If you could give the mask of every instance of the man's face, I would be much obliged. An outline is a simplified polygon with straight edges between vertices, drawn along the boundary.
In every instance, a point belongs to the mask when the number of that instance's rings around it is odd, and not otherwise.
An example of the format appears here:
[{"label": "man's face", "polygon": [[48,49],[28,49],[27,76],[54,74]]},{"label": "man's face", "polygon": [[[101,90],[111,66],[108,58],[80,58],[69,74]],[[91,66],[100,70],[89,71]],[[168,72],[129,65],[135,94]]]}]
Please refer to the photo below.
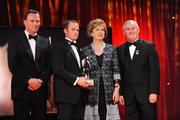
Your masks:
[{"label": "man's face", "polygon": [[28,14],[26,21],[25,19],[24,22],[24,23],[26,31],[33,35],[34,34],[38,32],[40,25],[40,18],[39,14],[35,14],[32,13]]},{"label": "man's face", "polygon": [[139,36],[139,27],[137,26],[138,25],[133,22],[129,22],[125,24],[125,26],[124,31],[127,38],[129,42],[134,42]]},{"label": "man's face", "polygon": [[78,23],[76,23],[70,22],[67,28],[64,29],[65,37],[66,37],[72,40],[73,41],[77,40],[77,39],[79,35],[79,27]]}]

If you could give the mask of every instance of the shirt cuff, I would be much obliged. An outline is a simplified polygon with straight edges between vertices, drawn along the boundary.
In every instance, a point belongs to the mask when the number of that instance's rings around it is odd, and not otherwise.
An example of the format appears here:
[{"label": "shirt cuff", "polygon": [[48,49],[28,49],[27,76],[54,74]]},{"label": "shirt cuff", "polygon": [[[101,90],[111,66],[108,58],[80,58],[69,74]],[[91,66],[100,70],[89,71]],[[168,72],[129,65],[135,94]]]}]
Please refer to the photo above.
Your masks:
[{"label": "shirt cuff", "polygon": [[77,77],[75,82],[74,82],[73,86],[77,86],[76,85],[79,79],[79,77]]}]

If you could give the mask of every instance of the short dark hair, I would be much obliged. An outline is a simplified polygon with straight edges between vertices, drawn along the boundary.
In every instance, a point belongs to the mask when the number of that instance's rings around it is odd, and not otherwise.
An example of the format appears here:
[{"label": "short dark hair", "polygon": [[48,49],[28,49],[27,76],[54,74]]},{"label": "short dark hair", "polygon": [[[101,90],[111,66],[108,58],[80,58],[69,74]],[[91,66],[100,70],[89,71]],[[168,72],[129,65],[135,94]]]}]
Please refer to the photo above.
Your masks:
[{"label": "short dark hair", "polygon": [[23,16],[23,20],[26,20],[28,15],[31,13],[34,14],[39,14],[39,11],[33,9],[29,9],[29,10],[25,12]]},{"label": "short dark hair", "polygon": [[67,29],[70,22],[75,23],[79,23],[75,20],[66,20],[65,22],[64,20],[63,26],[64,30],[66,27]]}]

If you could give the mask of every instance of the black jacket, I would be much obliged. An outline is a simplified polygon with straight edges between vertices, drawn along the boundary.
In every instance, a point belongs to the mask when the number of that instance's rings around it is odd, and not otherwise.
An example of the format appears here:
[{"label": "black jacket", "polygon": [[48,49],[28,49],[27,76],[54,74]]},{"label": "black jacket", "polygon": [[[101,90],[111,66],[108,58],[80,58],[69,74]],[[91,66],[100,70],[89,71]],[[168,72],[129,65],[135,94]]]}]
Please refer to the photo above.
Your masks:
[{"label": "black jacket", "polygon": [[126,105],[127,104],[131,104],[133,99],[133,94],[134,94],[138,102],[143,103],[147,103],[149,98],[149,94],[151,93],[155,93],[159,94],[160,80],[160,79],[159,58],[154,45],[153,43],[147,42],[143,40],[139,39],[136,43],[136,48],[133,59],[131,60],[129,52],[129,47],[127,42],[117,48],[117,50],[119,62],[121,77],[121,94],[124,95]]},{"label": "black jacket", "polygon": [[[48,82],[50,77],[52,73],[51,64],[51,55],[50,44],[48,40],[48,39],[38,35],[36,45],[36,60],[33,59],[33,57],[31,49],[26,36],[24,32],[20,33],[14,37],[14,39],[8,42],[8,62],[9,68],[12,74],[12,86],[11,84],[12,99],[20,98],[35,97],[41,97],[45,99],[49,98],[48,97]],[[31,78],[39,78],[43,80],[43,84],[42,85],[39,89],[35,91],[31,91],[27,89],[28,87],[28,80]]]},{"label": "black jacket", "polygon": [[[60,102],[74,104],[78,102],[78,100],[82,97],[83,89],[79,87],[81,86],[76,85],[76,86],[73,85],[75,81],[78,76],[82,76],[82,68],[79,68],[78,63],[76,59],[75,55],[70,45],[67,41],[68,40],[62,40],[64,41],[60,41],[53,45],[53,62],[54,80],[54,88],[55,102]],[[80,56],[80,52],[78,48],[78,50]]]}]

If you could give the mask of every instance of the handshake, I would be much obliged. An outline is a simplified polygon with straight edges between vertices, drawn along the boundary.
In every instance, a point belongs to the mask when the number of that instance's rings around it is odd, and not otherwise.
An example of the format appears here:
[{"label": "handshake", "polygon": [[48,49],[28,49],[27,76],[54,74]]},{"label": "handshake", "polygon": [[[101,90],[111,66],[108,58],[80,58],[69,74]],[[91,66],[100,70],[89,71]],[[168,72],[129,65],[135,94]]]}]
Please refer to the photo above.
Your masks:
[{"label": "handshake", "polygon": [[79,77],[77,84],[81,87],[85,89],[92,89],[90,88],[94,85],[94,81],[85,77]]}]

